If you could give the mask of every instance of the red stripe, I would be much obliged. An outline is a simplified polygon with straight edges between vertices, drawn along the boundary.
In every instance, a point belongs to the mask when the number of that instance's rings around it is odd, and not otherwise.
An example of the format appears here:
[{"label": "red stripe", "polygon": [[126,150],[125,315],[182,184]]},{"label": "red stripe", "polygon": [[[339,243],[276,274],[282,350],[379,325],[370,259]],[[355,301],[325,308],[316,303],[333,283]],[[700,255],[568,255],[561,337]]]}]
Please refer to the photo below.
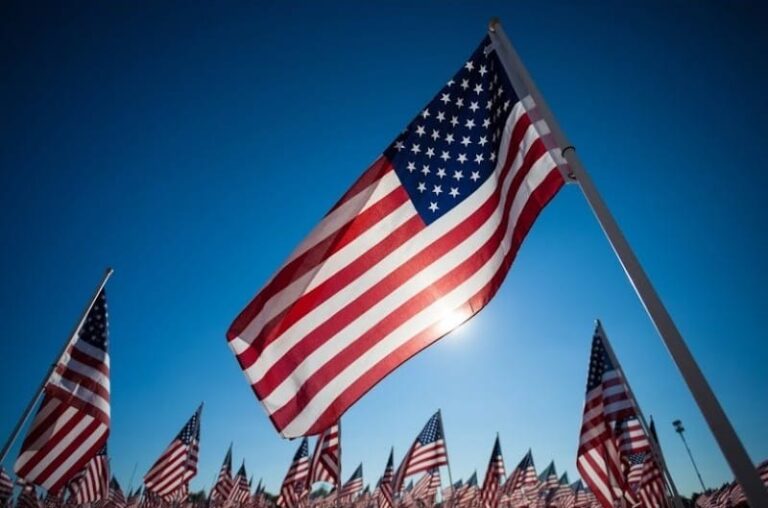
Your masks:
[{"label": "red stripe", "polygon": [[[295,259],[282,268],[274,278],[256,296],[238,316],[228,330],[227,336],[230,341],[241,334],[251,321],[255,318],[272,295],[285,287],[324,259],[327,250],[334,242],[336,237],[344,233],[344,225],[339,230]],[[344,203],[366,189],[388,171],[390,167],[389,163],[381,156],[371,167],[367,169],[357,181],[331,210],[329,214]]]},{"label": "red stripe", "polygon": [[[48,431],[69,407],[58,399],[46,394],[43,402],[31,426],[30,430],[23,441],[20,455],[30,448],[44,433]],[[44,420],[38,420],[42,415],[43,409],[52,404],[58,404]]]},{"label": "red stripe", "polygon": [[[260,381],[255,384],[255,391],[263,398],[267,396],[292,373],[297,365],[351,322],[409,280],[422,270],[441,258],[470,236],[492,216],[498,206],[501,196],[497,189],[478,209],[456,226],[389,274],[358,297],[347,304],[300,340],[271,367]],[[508,221],[508,212],[523,180],[534,162],[545,153],[546,149],[540,140],[536,140],[529,149],[522,166],[513,178],[504,212],[504,219],[488,244],[498,239],[498,231],[506,228]],[[422,291],[410,301],[415,301],[417,296],[422,305],[418,310],[434,302],[434,295],[444,295],[433,286]],[[321,369],[329,365],[334,365],[332,372],[338,373],[360,354],[348,354],[349,362],[340,365],[335,359],[329,361]],[[366,351],[376,343],[372,343],[361,349],[359,339],[345,349],[346,352],[352,349],[357,353]],[[504,167],[500,181],[504,181],[513,161],[509,160]],[[297,304],[307,301],[314,307],[323,302],[302,297]],[[443,289],[447,292],[464,280],[458,276],[450,287]],[[411,315],[403,315],[405,321]],[[472,257],[477,259],[478,255]]]},{"label": "red stripe", "polygon": [[[42,460],[47,460],[52,448],[56,446],[86,415],[80,412],[75,412],[71,418],[54,433],[47,438],[43,445],[33,451],[34,452],[23,466],[17,470],[18,476],[22,477],[29,481],[37,478],[37,476],[31,477],[29,475],[31,470]],[[29,443],[25,440],[22,449],[22,453],[28,451],[33,443]],[[54,428],[55,422],[44,429],[49,432]]]},{"label": "red stripe", "polygon": [[[60,365],[56,368],[56,371],[61,377],[79,385],[98,395],[107,402],[109,402],[110,396],[109,391],[101,384],[95,381],[91,378],[83,374],[64,366]],[[69,391],[66,387],[60,387],[63,389]]]},{"label": "red stripe", "polygon": [[[320,367],[304,384],[291,400],[270,416],[278,428],[286,426],[318,392],[340,372],[403,323],[435,301],[435,295],[447,294],[482,267],[498,246],[509,224],[509,212],[521,183],[532,165],[546,149],[538,139],[531,148],[523,165],[513,179],[503,213],[503,219],[493,234],[474,254],[430,286],[413,296]],[[500,193],[495,191],[485,203],[463,222],[399,268],[337,314],[330,318],[309,334],[297,346],[309,343],[313,345],[321,337],[330,338],[335,332],[416,274],[417,269],[426,266],[449,251],[472,234],[497,209]],[[512,234],[509,260],[500,271],[505,274],[525,234],[517,234],[517,224]],[[527,231],[530,225],[526,225],[526,220],[532,222],[536,215],[524,218],[527,203],[517,222]],[[301,360],[312,351],[306,346],[293,349]],[[269,394],[261,390],[263,383],[257,383],[255,391],[263,397]],[[337,323],[339,314],[346,315],[347,322]],[[381,287],[391,290],[384,293],[376,290]],[[562,183],[562,178],[556,173],[559,180],[558,190]],[[549,186],[546,180],[540,185]]]},{"label": "red stripe", "polygon": [[81,350],[77,346],[75,342],[75,346],[70,349],[70,355],[72,359],[91,368],[100,372],[104,375],[108,377],[110,373],[109,368],[106,364],[105,360],[106,356],[106,352],[104,352],[105,358],[97,358]]},{"label": "red stripe", "polygon": [[76,438],[55,457],[41,474],[41,476],[47,479],[66,461],[79,454],[79,458],[74,461],[60,476],[58,480],[51,485],[48,491],[57,494],[60,490],[71,478],[81,471],[85,464],[105,445],[109,433],[108,430],[88,447],[84,448],[86,440],[96,433],[104,424],[95,418],[78,434]]}]

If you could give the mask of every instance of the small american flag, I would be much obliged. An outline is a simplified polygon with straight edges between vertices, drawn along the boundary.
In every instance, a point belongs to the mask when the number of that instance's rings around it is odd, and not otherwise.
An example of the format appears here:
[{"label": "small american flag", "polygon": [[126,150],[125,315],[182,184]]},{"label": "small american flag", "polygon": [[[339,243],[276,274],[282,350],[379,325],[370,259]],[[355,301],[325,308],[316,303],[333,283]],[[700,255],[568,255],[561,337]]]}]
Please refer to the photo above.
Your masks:
[{"label": "small american flag", "polygon": [[538,492],[538,480],[534,462],[531,449],[529,450],[507,479],[504,485],[503,491],[505,495],[510,496],[514,493],[522,490],[526,493]]},{"label": "small american flag", "polygon": [[93,503],[107,497],[109,486],[110,473],[106,445],[88,462],[81,472],[70,481],[67,488],[70,494],[70,501],[76,504]]},{"label": "small american flag", "polygon": [[17,484],[21,486],[21,490],[16,501],[16,508],[42,508],[42,504],[37,496],[36,490],[34,485],[26,482],[22,479],[17,478]]},{"label": "small american flag", "polygon": [[28,431],[14,466],[17,476],[27,482],[38,485],[55,494],[87,464],[106,444],[110,426],[110,364],[108,352],[108,333],[106,296],[103,289],[96,298],[76,336],[60,359],[44,387],[45,396],[38,412]]},{"label": "small american flag", "polygon": [[340,422],[326,429],[319,437],[312,457],[309,478],[308,482],[310,486],[316,482],[325,482],[335,486],[340,484],[341,465]]},{"label": "small american flag", "polygon": [[438,410],[428,421],[405,456],[399,467],[393,483],[393,491],[398,492],[402,487],[404,480],[409,476],[448,464],[448,458],[446,450],[441,414]]},{"label": "small american flag", "polygon": [[179,433],[149,470],[144,477],[144,482],[146,489],[166,499],[177,499],[181,497],[185,498],[189,481],[196,475],[198,458],[200,434],[200,420],[202,408],[202,403]]},{"label": "small american flag", "polygon": [[234,481],[232,475],[232,444],[230,444],[220,469],[219,474],[211,494],[211,501],[223,501],[228,499],[233,488]]},{"label": "small american flag", "polygon": [[439,468],[434,468],[424,474],[421,479],[417,482],[411,494],[416,501],[422,503],[428,507],[434,506],[435,496],[440,487],[441,480]]},{"label": "small american flag", "polygon": [[6,506],[6,504],[12,496],[13,492],[13,481],[2,466],[0,466],[0,506]]},{"label": "small american flag", "polygon": [[126,504],[126,500],[123,492],[116,478],[113,476],[110,482],[109,487],[109,494],[106,503],[104,503],[104,508],[125,508]]},{"label": "small american flag", "polygon": [[140,503],[142,495],[142,486],[138,486],[133,492],[128,495],[126,502],[126,508],[137,508]]},{"label": "small american flag", "polygon": [[362,462],[356,469],[346,483],[344,484],[339,493],[339,497],[350,499],[350,500],[362,490],[364,483]]},{"label": "small american flag", "polygon": [[635,411],[620,372],[613,364],[606,350],[600,325],[597,326],[593,338],[580,440],[577,456],[577,468],[582,477],[603,507],[610,508],[624,496],[625,486],[621,456],[614,431],[614,426],[618,420],[635,416]]},{"label": "small american flag", "polygon": [[390,452],[384,472],[377,487],[378,492],[376,498],[379,508],[394,508],[394,493],[393,489],[394,473],[394,462],[393,447]]},{"label": "small american flag", "polygon": [[533,100],[514,91],[490,38],[486,37],[463,65],[335,205],[233,322],[227,334],[228,342],[246,376],[277,430],[286,438],[316,434],[331,426],[354,402],[397,367],[480,311],[494,297],[535,219],[564,183],[558,164],[564,164],[549,140],[549,127],[536,118]]},{"label": "small american flag", "polygon": [[250,487],[245,466],[243,461],[234,480],[232,489],[229,496],[229,505],[241,505],[250,499]]},{"label": "small american flag", "polygon": [[307,494],[307,483],[309,474],[308,442],[306,436],[302,441],[297,451],[294,456],[288,471],[283,481],[277,503],[280,506],[286,508],[296,508],[299,504],[305,494]]},{"label": "small american flag", "polygon": [[469,479],[456,494],[456,500],[454,505],[459,508],[467,508],[475,505],[478,497],[478,489],[477,474],[476,470]]},{"label": "small american flag", "polygon": [[486,508],[497,508],[499,501],[500,487],[503,483],[506,472],[498,435],[497,434],[484,480],[481,490],[480,499],[481,504]]}]

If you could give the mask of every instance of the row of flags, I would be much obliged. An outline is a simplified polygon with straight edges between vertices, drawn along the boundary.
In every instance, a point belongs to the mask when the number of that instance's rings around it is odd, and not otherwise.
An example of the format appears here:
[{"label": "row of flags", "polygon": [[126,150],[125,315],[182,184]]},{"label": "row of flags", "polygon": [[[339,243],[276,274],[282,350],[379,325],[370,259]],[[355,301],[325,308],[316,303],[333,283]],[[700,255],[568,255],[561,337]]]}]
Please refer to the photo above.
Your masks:
[{"label": "row of flags", "polygon": [[[696,498],[695,502],[696,508],[734,508],[747,506],[747,499],[742,487],[736,480],[725,484],[718,489],[704,492]],[[768,489],[768,459],[758,465],[757,470],[764,486]]]}]

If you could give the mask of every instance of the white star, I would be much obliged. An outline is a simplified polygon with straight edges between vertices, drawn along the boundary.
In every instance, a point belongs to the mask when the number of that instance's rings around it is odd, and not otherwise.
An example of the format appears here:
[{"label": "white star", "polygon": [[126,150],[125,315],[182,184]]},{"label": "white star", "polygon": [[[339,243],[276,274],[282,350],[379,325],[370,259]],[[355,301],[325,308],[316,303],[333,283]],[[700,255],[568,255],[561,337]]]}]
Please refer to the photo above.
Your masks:
[{"label": "white star", "polygon": [[454,187],[451,187],[451,189],[449,193],[452,197],[456,198],[459,194],[458,188]]},{"label": "white star", "polygon": [[456,106],[459,108],[463,107],[464,103],[464,102],[463,98],[457,98],[455,104],[456,102]]},{"label": "white star", "polygon": [[429,174],[430,172],[430,170],[429,165],[423,165],[423,167],[421,171],[425,176]]},{"label": "white star", "polygon": [[471,71],[474,69],[474,63],[470,60],[471,61],[467,61],[464,67],[468,70]]},{"label": "white star", "polygon": [[483,76],[488,72],[486,66],[482,64],[479,70],[480,75]]},{"label": "white star", "polygon": [[436,202],[430,202],[429,209],[430,211],[435,212],[439,209],[439,208]]},{"label": "white star", "polygon": [[450,101],[450,94],[446,93],[443,93],[441,98],[440,100],[445,104],[449,103]]},{"label": "white star", "polygon": [[475,125],[475,123],[473,119],[468,119],[465,125],[467,128],[471,130]]},{"label": "white star", "polygon": [[422,192],[426,191],[426,186],[424,182],[419,182],[417,188],[418,191],[424,193]]},{"label": "white star", "polygon": [[486,136],[481,136],[478,142],[481,146],[483,146],[488,142]]},{"label": "white star", "polygon": [[463,89],[467,90],[465,89],[469,88],[469,81],[466,79],[462,79],[461,85],[460,85]]},{"label": "white star", "polygon": [[450,133],[446,135],[445,140],[449,145],[453,143],[454,141],[454,135],[451,133]]},{"label": "white star", "polygon": [[442,185],[434,185],[433,190],[432,192],[436,195],[438,195],[442,193],[443,192],[441,186]]},{"label": "white star", "polygon": [[506,100],[504,103],[503,107],[505,111],[509,109],[510,105],[510,100]]},{"label": "white star", "polygon": [[450,159],[450,156],[448,151],[442,151],[440,158],[444,161],[446,161]]},{"label": "white star", "polygon": [[429,109],[425,109],[421,114],[421,116],[425,119],[427,118],[432,115],[430,114]]},{"label": "white star", "polygon": [[411,150],[414,154],[416,154],[420,153],[420,145],[418,144],[413,144]]},{"label": "white star", "polygon": [[455,83],[453,79],[451,79],[448,83],[447,81],[447,86],[449,87],[453,85]]},{"label": "white star", "polygon": [[471,103],[470,108],[474,113],[479,107],[478,102],[474,101],[472,102]]},{"label": "white star", "polygon": [[395,149],[399,151],[401,151],[403,148],[404,150],[404,143],[401,141],[397,141],[394,146]]},{"label": "white star", "polygon": [[489,158],[491,162],[495,161],[496,157],[496,153],[492,151]]},{"label": "white star", "polygon": [[464,177],[463,173],[464,172],[460,170],[456,170],[455,172],[454,170],[453,178],[458,181],[459,181]]},{"label": "white star", "polygon": [[445,120],[445,113],[441,111],[439,111],[437,117],[436,117],[439,122],[441,122]]},{"label": "white star", "polygon": [[416,170],[415,163],[413,162],[408,162],[407,167],[408,171],[412,173],[412,172]]},{"label": "white star", "polygon": [[442,179],[446,174],[446,170],[443,168],[439,168],[436,174],[438,177]]},{"label": "white star", "polygon": [[450,121],[451,125],[454,126],[454,127],[458,125],[459,121],[457,116],[452,116],[451,120]]},{"label": "white star", "polygon": [[435,154],[434,148],[433,147],[429,147],[426,152],[426,156],[427,156],[430,158],[432,158]]},{"label": "white star", "polygon": [[432,134],[431,136],[433,140],[435,140],[439,139],[440,135],[438,130],[433,130]]},{"label": "white star", "polygon": [[465,135],[462,139],[461,144],[465,146],[465,147],[472,143],[471,142],[470,137],[466,136]]},{"label": "white star", "polygon": [[484,157],[482,153],[478,153],[475,157],[475,162],[479,164],[483,162],[484,161]]},{"label": "white star", "polygon": [[490,125],[491,123],[490,119],[486,118],[485,118],[483,122],[483,127],[487,129]]},{"label": "white star", "polygon": [[457,159],[457,160],[462,164],[467,161],[467,157],[466,154],[462,153],[461,155],[460,153]]},{"label": "white star", "polygon": [[488,100],[486,104],[485,109],[491,110],[490,109],[492,108],[493,102],[492,100]]},{"label": "white star", "polygon": [[419,125],[418,127],[417,125],[416,133],[419,137],[423,136],[425,134],[425,130],[424,126]]},{"label": "white star", "polygon": [[481,84],[479,82],[474,88],[475,93],[476,93],[479,95],[483,90],[483,88]]},{"label": "white star", "polygon": [[473,171],[471,174],[470,179],[474,181],[477,181],[480,177],[480,175],[478,171]]}]

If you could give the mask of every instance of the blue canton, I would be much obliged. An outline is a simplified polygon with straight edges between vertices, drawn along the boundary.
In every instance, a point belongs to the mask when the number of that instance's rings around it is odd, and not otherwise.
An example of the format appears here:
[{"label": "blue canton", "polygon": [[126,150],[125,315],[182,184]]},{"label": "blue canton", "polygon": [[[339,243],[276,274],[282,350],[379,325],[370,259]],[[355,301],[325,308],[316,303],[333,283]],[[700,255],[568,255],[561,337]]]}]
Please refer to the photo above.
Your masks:
[{"label": "blue canton", "polygon": [[184,444],[189,445],[194,440],[199,441],[200,433],[199,416],[200,418],[200,410],[197,410],[182,429],[176,438]]},{"label": "blue canton", "polygon": [[613,365],[603,344],[602,337],[597,333],[593,338],[591,357],[588,376],[587,392],[602,384],[602,379],[605,373],[614,369]]},{"label": "blue canton", "polygon": [[387,149],[384,154],[393,164],[395,171],[424,222],[430,224],[455,207],[475,191],[492,173],[495,168],[504,125],[512,107],[518,100],[495,52],[490,50],[490,41],[487,36],[465,64]]},{"label": "blue canton", "polygon": [[444,438],[441,420],[438,412],[431,417],[417,438],[417,442],[422,445],[433,443]]},{"label": "blue canton", "polygon": [[82,326],[79,332],[78,339],[83,341],[103,351],[107,350],[108,332],[106,300],[104,291],[101,291],[97,297]]}]

